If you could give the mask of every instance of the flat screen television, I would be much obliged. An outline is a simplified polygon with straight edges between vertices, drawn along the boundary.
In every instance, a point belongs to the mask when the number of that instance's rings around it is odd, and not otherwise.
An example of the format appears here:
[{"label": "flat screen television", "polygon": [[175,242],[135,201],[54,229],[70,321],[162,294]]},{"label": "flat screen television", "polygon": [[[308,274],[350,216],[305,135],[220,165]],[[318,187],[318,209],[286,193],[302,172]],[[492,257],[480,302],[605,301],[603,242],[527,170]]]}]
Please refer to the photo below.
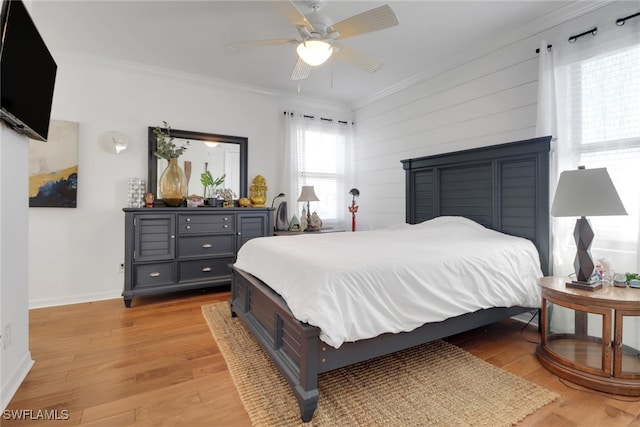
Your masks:
[{"label": "flat screen television", "polygon": [[52,102],[57,69],[57,65],[39,33],[24,4],[19,0],[4,0],[0,17],[2,32],[0,51],[0,117],[18,132],[27,135],[31,138],[46,141],[48,134]]}]

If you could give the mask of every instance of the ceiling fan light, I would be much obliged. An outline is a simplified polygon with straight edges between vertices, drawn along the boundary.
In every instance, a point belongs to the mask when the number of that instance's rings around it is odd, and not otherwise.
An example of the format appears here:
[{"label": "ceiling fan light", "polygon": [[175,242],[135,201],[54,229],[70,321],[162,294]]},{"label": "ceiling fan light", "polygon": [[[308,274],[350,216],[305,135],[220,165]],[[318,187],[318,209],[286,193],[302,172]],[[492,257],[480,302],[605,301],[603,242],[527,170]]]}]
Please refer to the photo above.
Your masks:
[{"label": "ceiling fan light", "polygon": [[329,43],[319,40],[308,40],[299,44],[296,49],[299,56],[303,61],[312,66],[317,66],[322,64],[327,61],[333,52],[333,48]]}]

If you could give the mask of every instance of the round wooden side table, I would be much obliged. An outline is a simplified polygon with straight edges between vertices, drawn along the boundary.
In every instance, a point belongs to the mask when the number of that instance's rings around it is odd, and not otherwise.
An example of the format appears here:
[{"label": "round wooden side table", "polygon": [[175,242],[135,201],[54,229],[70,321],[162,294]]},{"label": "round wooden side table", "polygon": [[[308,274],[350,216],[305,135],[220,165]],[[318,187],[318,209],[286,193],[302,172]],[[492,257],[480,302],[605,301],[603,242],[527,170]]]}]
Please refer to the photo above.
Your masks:
[{"label": "round wooden side table", "polygon": [[570,280],[566,277],[550,276],[538,280],[542,290],[541,330],[541,343],[537,346],[536,353],[538,359],[543,366],[560,377],[589,388],[620,395],[640,396],[640,289],[628,288],[604,287],[595,291],[589,291],[567,287],[565,283]]}]

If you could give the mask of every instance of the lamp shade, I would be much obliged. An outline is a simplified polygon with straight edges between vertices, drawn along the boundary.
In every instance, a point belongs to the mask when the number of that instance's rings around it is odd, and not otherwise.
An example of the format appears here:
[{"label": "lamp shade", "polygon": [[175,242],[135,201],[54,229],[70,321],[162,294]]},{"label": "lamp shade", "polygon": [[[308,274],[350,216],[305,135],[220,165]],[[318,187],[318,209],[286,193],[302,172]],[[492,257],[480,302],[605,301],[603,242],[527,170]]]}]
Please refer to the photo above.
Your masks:
[{"label": "lamp shade", "polygon": [[595,216],[628,215],[612,182],[606,168],[587,169],[581,167],[577,170],[563,171],[560,176],[550,214],[557,217],[578,217]]},{"label": "lamp shade", "polygon": [[333,48],[329,43],[319,40],[308,40],[299,44],[296,49],[299,56],[303,61],[309,65],[314,66],[320,65],[327,61],[333,52]]},{"label": "lamp shade", "polygon": [[319,201],[319,199],[315,193],[314,188],[313,186],[303,186],[301,192],[301,193],[297,201],[302,202]]}]

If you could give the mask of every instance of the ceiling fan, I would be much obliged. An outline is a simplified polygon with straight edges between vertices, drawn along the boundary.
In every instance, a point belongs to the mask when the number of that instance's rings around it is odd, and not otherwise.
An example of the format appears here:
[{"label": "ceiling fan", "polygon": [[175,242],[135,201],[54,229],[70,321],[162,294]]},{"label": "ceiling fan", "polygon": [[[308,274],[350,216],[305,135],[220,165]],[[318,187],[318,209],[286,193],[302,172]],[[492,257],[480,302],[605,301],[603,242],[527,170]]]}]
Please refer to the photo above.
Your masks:
[{"label": "ceiling fan", "polygon": [[392,9],[387,4],[358,14],[334,24],[329,17],[319,13],[327,0],[305,0],[305,4],[312,10],[305,16],[292,1],[271,1],[272,5],[296,28],[299,34],[299,39],[277,39],[249,41],[230,43],[229,46],[234,48],[258,47],[289,44],[295,44],[298,58],[291,75],[291,80],[302,80],[308,77],[313,67],[321,65],[332,56],[336,57],[367,72],[375,72],[384,64],[381,60],[361,51],[339,43],[339,40],[372,32],[398,25],[398,20]]}]

